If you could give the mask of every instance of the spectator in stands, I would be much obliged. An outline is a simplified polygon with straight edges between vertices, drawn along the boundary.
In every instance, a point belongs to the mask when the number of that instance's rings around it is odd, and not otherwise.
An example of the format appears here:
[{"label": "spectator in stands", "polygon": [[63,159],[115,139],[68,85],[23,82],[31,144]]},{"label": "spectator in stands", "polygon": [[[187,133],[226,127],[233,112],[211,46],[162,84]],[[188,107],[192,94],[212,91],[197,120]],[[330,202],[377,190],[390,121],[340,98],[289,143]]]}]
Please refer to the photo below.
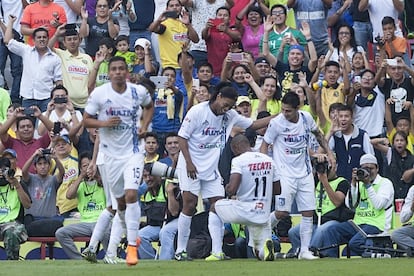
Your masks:
[{"label": "spectator in stands", "polygon": [[178,155],[180,150],[178,141],[179,139],[178,134],[175,132],[169,132],[165,137],[165,150],[167,154],[167,156],[159,160],[159,162],[163,163],[171,167],[175,168],[178,160]]},{"label": "spectator in stands", "polygon": [[153,132],[148,132],[145,134],[144,141],[145,145],[144,146],[145,152],[144,163],[152,163],[159,160],[160,156],[160,154],[158,154],[159,146],[159,140],[157,135]]},{"label": "spectator in stands", "polygon": [[[9,16],[9,20],[4,37],[4,41],[9,49],[11,51],[22,57],[24,65],[25,63],[23,70],[20,95],[23,99],[22,102],[22,106],[26,108],[36,104],[41,111],[45,111],[50,98],[50,93],[54,85],[61,84],[62,80],[61,61],[59,57],[51,51],[48,47],[49,34],[48,30],[42,27],[34,29],[31,33],[34,43],[34,47],[29,46],[21,42],[14,40],[12,32],[13,24],[16,19],[15,17]],[[28,66],[36,64],[39,66]]]},{"label": "spectator in stands", "polygon": [[318,57],[325,54],[328,50],[328,39],[327,18],[328,10],[331,8],[333,0],[288,0],[287,6],[294,9],[295,13],[296,22],[297,26],[300,26],[300,23],[308,22],[310,26],[311,34],[310,39],[313,41]]},{"label": "spectator in stands", "polygon": [[59,188],[57,192],[56,205],[59,210],[59,214],[65,218],[75,215],[73,214],[78,211],[77,208],[78,203],[76,199],[68,199],[66,195],[69,188],[72,184],[77,178],[79,174],[78,154],[72,153],[72,146],[68,136],[66,135],[59,135],[53,140],[52,147],[57,157],[63,165],[64,169],[64,175],[62,183]]},{"label": "spectator in stands", "polygon": [[250,118],[251,116],[252,110],[250,98],[246,96],[238,96],[236,103],[236,107],[235,108],[238,113],[245,117]]},{"label": "spectator in stands", "polygon": [[355,53],[364,51],[362,47],[356,44],[354,31],[352,27],[348,25],[344,24],[345,25],[340,25],[337,29],[336,38],[333,43],[333,51],[329,50],[330,51],[326,54],[330,56],[330,60],[333,61],[340,62],[340,58],[344,58],[346,62],[352,64],[353,57]]},{"label": "spectator in stands", "polygon": [[[291,28],[296,29],[296,24],[294,10],[289,8],[287,11],[286,25],[290,27]],[[277,5],[281,5],[285,7],[287,7],[288,0],[264,0],[265,5],[270,9],[274,6]],[[266,14],[268,14],[267,12]]]},{"label": "spectator in stands", "polygon": [[[382,39],[382,43],[379,44],[381,48],[385,51],[387,58],[392,59],[396,57],[402,57],[406,54],[407,50],[407,42],[405,38],[395,35],[396,30],[396,26],[395,22],[393,18],[389,16],[385,16],[381,21],[383,33]],[[381,55],[385,58],[385,54]],[[411,68],[411,64],[409,64]]]},{"label": "spectator in stands", "polygon": [[[88,86],[90,75],[93,69],[93,62],[90,56],[84,53],[80,52],[80,47],[81,39],[75,25],[64,25],[59,26],[54,36],[49,40],[49,47],[60,57],[62,64],[62,72],[63,84],[67,89],[70,100],[75,108],[82,111],[86,104],[86,102],[90,92]],[[63,35],[63,44],[67,50],[62,50],[59,48],[54,48],[52,47],[56,42]]]},{"label": "spectator in stands", "polygon": [[271,70],[270,64],[269,63],[265,57],[258,57],[255,61],[255,67],[261,80],[265,77],[270,74]]},{"label": "spectator in stands", "polygon": [[[130,31],[129,22],[133,23],[137,20],[137,16],[136,14],[134,5],[132,0],[128,0],[124,1],[120,0],[115,1],[115,6],[117,1],[122,3],[116,7],[112,12],[113,19],[118,21],[119,25],[119,31],[118,35],[120,36],[120,35],[129,37],[130,33]],[[127,48],[128,50],[129,46],[129,44]]]},{"label": "spectator in stands", "polygon": [[[210,18],[214,18],[216,13],[217,9],[223,6],[230,8],[234,5],[234,0],[204,0],[200,1],[194,0],[185,0],[181,1],[185,6],[189,8],[192,16],[192,23],[194,30],[198,33],[202,33],[202,31],[205,27],[207,22]],[[195,62],[195,67],[208,62],[207,52],[207,48],[206,43],[204,39],[200,39],[197,43],[191,43],[190,48],[191,54],[194,58]]]},{"label": "spectator in stands", "polygon": [[21,168],[19,167],[17,167],[17,154],[15,150],[11,149],[5,149],[0,156],[1,157],[7,158],[10,162],[10,168],[14,170],[14,177],[17,178],[18,181],[21,181],[22,173]]},{"label": "spectator in stands", "polygon": [[[364,11],[368,11],[371,23],[373,30],[372,36],[378,44],[376,37],[383,37],[383,31],[381,27],[381,21],[385,16],[389,16],[393,18],[394,22],[398,22],[399,13],[404,12],[404,1],[392,0],[375,0],[377,1],[369,0],[360,0],[358,5],[359,11],[363,12]],[[396,35],[402,36],[402,32],[398,25],[397,26],[396,31]]]},{"label": "spectator in stands", "polygon": [[183,106],[184,110],[187,110],[188,103],[188,99],[191,97],[191,93],[193,84],[193,79],[196,79],[197,75],[197,71],[194,66],[195,62],[194,58],[188,50],[189,48],[189,42],[183,43],[182,51],[178,54],[177,58],[178,62],[180,68],[176,69],[176,75],[175,84],[182,93],[183,95]]},{"label": "spectator in stands", "polygon": [[256,119],[258,113],[262,111],[268,111],[272,115],[278,115],[281,111],[281,95],[276,76],[270,75],[267,76],[262,79],[263,84],[260,88],[248,73],[245,76],[246,81],[250,86],[256,95],[257,99],[252,99],[251,104],[252,104],[251,109],[252,119]]},{"label": "spectator in stands", "polygon": [[329,145],[330,149],[336,153],[338,166],[337,169],[337,175],[345,178],[349,181],[351,181],[352,173],[353,169],[359,167],[359,159],[365,154],[374,154],[374,150],[370,141],[370,139],[367,133],[353,124],[353,109],[349,106],[342,105],[338,110],[337,117],[337,123],[338,129],[332,128],[330,132]]},{"label": "spectator in stands", "polygon": [[[43,151],[45,150],[41,148],[36,150],[32,156],[27,160],[22,169],[22,179],[28,187],[29,196],[31,197],[32,203],[31,207],[25,210],[25,215],[24,222],[29,236],[41,236],[46,237],[55,236],[55,231],[59,228],[63,226],[63,217],[59,215],[56,203],[57,190],[62,182],[64,174],[64,167],[57,157],[53,154],[51,154]],[[49,172],[52,158],[55,161],[57,169],[57,174],[52,176]],[[29,169],[33,163],[36,169],[36,174],[29,173]]]},{"label": "spectator in stands", "polygon": [[356,44],[363,47],[366,53],[368,50],[368,43],[373,41],[373,29],[370,20],[369,14],[367,10],[363,11],[359,11],[359,6],[360,0],[354,0],[351,5],[349,9],[351,14],[352,14],[353,24],[352,26],[354,30]]},{"label": "spectator in stands", "polygon": [[155,58],[152,54],[151,45],[150,41],[145,38],[138,38],[134,44],[135,58],[135,62],[133,66],[132,73],[137,74],[143,77],[147,78],[152,75],[156,75],[158,68],[158,64],[155,60]]},{"label": "spectator in stands", "polygon": [[241,34],[239,30],[235,27],[230,25],[230,9],[224,6],[217,9],[215,18],[209,19],[206,24],[204,29],[202,31],[202,37],[205,41],[207,46],[207,55],[208,61],[213,67],[213,76],[220,76],[222,69],[223,65],[223,61],[226,57],[226,54],[229,50],[231,44],[235,42],[239,42],[241,38]]},{"label": "spectator in stands", "polygon": [[20,256],[19,252],[20,248],[20,244],[25,242],[28,236],[25,228],[19,219],[21,208],[31,208],[31,200],[27,191],[27,187],[16,178],[10,162],[7,158],[2,156],[0,159],[0,183],[1,203],[3,212],[0,213],[0,238],[3,242],[7,257],[7,260],[19,260]]},{"label": "spectator in stands", "polygon": [[[21,103],[20,94],[20,86],[23,68],[22,59],[20,56],[15,54],[8,49],[4,41],[4,31],[0,33],[0,72],[3,77],[4,81],[4,88],[9,91],[5,75],[6,62],[9,57],[10,63],[10,71],[13,79],[10,91],[10,96],[13,103]],[[0,7],[2,20],[0,20],[0,29],[6,28],[4,24],[8,25],[9,15],[12,15],[16,17],[16,20],[13,25],[13,29],[17,32],[13,33],[17,35],[21,39],[20,26],[20,21],[22,17],[23,10],[29,3],[25,1],[3,0],[0,3]]]},{"label": "spectator in stands", "polygon": [[[331,226],[353,218],[353,212],[345,206],[345,198],[349,189],[349,183],[345,178],[336,176],[336,168],[331,168],[327,166],[325,156],[320,154],[319,155],[314,156],[315,160],[316,173],[319,180],[315,189],[316,207],[317,212],[316,216],[317,220],[314,216],[313,225],[314,229],[312,233],[312,238],[310,244],[310,249],[318,249],[322,247],[326,230]],[[292,249],[289,251],[297,252],[300,248],[300,225],[297,225],[289,230],[289,239],[292,245]]]},{"label": "spectator in stands", "polygon": [[[0,128],[0,136],[2,144],[7,148],[14,149],[19,157],[17,161],[17,166],[22,168],[25,163],[38,148],[47,148],[50,143],[49,133],[46,133],[38,139],[34,139],[35,126],[34,119],[37,118],[44,124],[49,131],[53,129],[53,123],[41,113],[39,109],[36,106],[32,108],[28,108],[33,110],[33,116],[25,116],[23,113],[23,108],[17,108],[10,117]],[[16,138],[12,138],[8,133],[9,128],[14,124],[12,123],[16,123]],[[30,165],[30,172],[34,172],[34,167]]]},{"label": "spectator in stands", "polygon": [[[259,44],[263,35],[264,31],[264,27],[263,22],[264,14],[262,10],[258,7],[253,5],[257,0],[250,0],[250,4],[246,6],[236,15],[236,25],[242,34],[241,41],[244,51],[245,51],[253,55],[254,59],[255,59],[259,56],[260,52]],[[241,21],[245,16],[247,19],[247,24],[243,24]]]},{"label": "spectator in stands", "polygon": [[[105,193],[101,181],[100,177],[97,173],[93,177],[88,177],[87,170],[92,158],[91,153],[87,152],[81,154],[79,163],[80,175],[69,186],[65,195],[68,200],[75,200],[78,202],[77,207],[80,213],[80,222],[68,225],[58,229],[55,234],[56,237],[66,254],[71,259],[83,259],[73,240],[74,237],[89,237],[91,236],[97,220],[101,212],[105,209],[106,203]],[[110,228],[107,228],[107,230],[102,241],[104,249],[106,250],[108,243]]]},{"label": "spectator in stands", "polygon": [[[135,41],[140,38],[147,39],[151,44],[151,32],[147,29],[154,20],[155,4],[155,0],[132,0],[133,6],[135,10],[135,14],[139,15],[134,22],[129,21],[128,24],[130,29],[129,32],[130,46],[130,50],[133,51],[135,47]],[[155,58],[153,49],[151,55]]]},{"label": "spectator in stands", "polygon": [[[18,103],[13,103],[8,107],[7,114],[7,119],[9,119],[13,114],[16,109],[21,107],[22,106]],[[12,138],[16,138],[16,132],[17,128],[16,126],[16,122],[14,121],[9,128],[7,132]]]},{"label": "spectator in stands", "polygon": [[339,28],[343,25],[353,26],[352,14],[350,12],[350,7],[352,4],[353,0],[334,0],[331,7],[328,11],[327,20],[328,27],[330,28],[330,37],[331,41],[335,41],[338,37]]},{"label": "spectator in stands", "polygon": [[[355,208],[355,215],[353,221],[356,224],[367,234],[372,234],[387,233],[391,228],[393,208],[394,189],[390,180],[378,174],[378,164],[374,155],[370,154],[364,154],[361,158],[359,164],[364,171],[363,175],[357,176],[357,170],[355,167],[352,171],[351,189],[349,191],[345,200],[346,205],[351,208]],[[366,244],[366,238],[361,235],[349,221],[331,226],[326,229],[325,236],[323,240],[323,247],[338,244],[347,243],[351,250],[356,254],[361,256],[365,250],[362,246]],[[332,257],[338,257],[338,251],[334,247],[333,249],[324,251],[327,256]]]},{"label": "spectator in stands", "polygon": [[407,195],[409,189],[414,183],[413,179],[414,173],[414,157],[406,148],[408,143],[407,134],[402,131],[397,131],[393,137],[392,142],[389,146],[389,138],[381,138],[371,139],[371,142],[375,148],[385,155],[386,163],[383,175],[392,181],[394,188],[394,199],[404,199]]},{"label": "spectator in stands", "polygon": [[327,152],[327,160],[332,167],[336,167],[336,162],[331,151],[328,147],[328,144],[310,114],[299,110],[299,97],[296,93],[288,92],[282,97],[282,113],[271,120],[265,134],[260,150],[261,153],[267,154],[269,146],[273,144],[273,158],[280,176],[281,190],[281,194],[276,197],[276,211],[270,215],[270,219],[272,228],[283,218],[288,216],[291,211],[293,200],[296,200],[298,208],[302,215],[301,224],[301,251],[299,255],[300,259],[312,260],[318,258],[309,251],[309,246],[313,232],[312,219],[316,204],[314,194],[314,183],[308,150],[311,146],[309,133],[312,132],[320,146]]},{"label": "spectator in stands", "polygon": [[411,121],[410,117],[406,117],[402,116],[397,119],[397,120],[395,128],[391,129],[391,131],[387,131],[387,138],[389,139],[389,143],[392,143],[393,139],[393,137],[397,131],[401,131],[405,133],[407,137],[407,141],[408,141],[406,148],[411,154],[414,154],[414,136],[411,129]]},{"label": "spectator in stands", "polygon": [[278,4],[271,7],[270,15],[267,19],[264,25],[264,34],[265,34],[260,42],[260,48],[262,53],[266,47],[267,47],[272,55],[279,58],[282,62],[287,63],[288,61],[289,46],[295,44],[299,44],[305,47],[307,43],[306,39],[300,31],[287,26],[286,24],[287,12],[287,7],[282,5]]},{"label": "spectator in stands", "polygon": [[143,211],[145,212],[147,219],[147,225],[139,230],[139,235],[141,239],[141,244],[138,250],[139,258],[142,259],[154,259],[155,255],[155,251],[150,242],[159,241],[161,246],[159,260],[171,260],[174,256],[174,239],[178,229],[177,230],[178,215],[180,211],[180,205],[181,197],[179,189],[176,183],[172,182],[155,175],[151,175],[151,164],[144,165],[143,177],[143,181],[145,181],[148,187],[147,192],[143,195],[141,200],[144,204]]},{"label": "spectator in stands", "polygon": [[129,50],[129,39],[126,35],[121,35],[117,37],[115,41],[115,45],[117,50],[115,54],[115,56],[119,56],[123,57],[126,61],[128,66],[128,71],[131,72],[134,64],[135,62],[135,53],[130,51]]},{"label": "spectator in stands", "polygon": [[[178,220],[178,238],[175,259],[181,261],[189,259],[186,250],[189,236],[191,220],[195,210],[198,196],[201,190],[203,198],[208,198],[211,204],[225,195],[217,165],[220,157],[220,149],[223,148],[230,134],[230,130],[235,126],[246,128],[250,126],[254,129],[262,128],[269,122],[269,118],[253,121],[238,114],[235,110],[231,110],[237,99],[238,95],[235,89],[230,87],[225,82],[216,86],[215,92],[209,101],[198,104],[192,107],[187,114],[180,129],[179,136],[179,143],[181,151],[177,164],[180,188],[183,192],[183,208]],[[222,230],[223,225],[217,216],[210,212],[208,225],[212,241],[212,258],[218,260],[224,260],[225,256],[222,252],[222,241],[223,237]]]},{"label": "spectator in stands", "polygon": [[[82,114],[77,110],[75,110],[73,104],[68,96],[69,92],[63,85],[59,85],[54,87],[51,93],[51,101],[49,102],[47,110],[42,114],[47,118],[54,123],[61,122],[61,129],[59,133],[55,133],[62,135],[68,134],[73,126],[79,124],[82,120]],[[48,131],[43,123],[39,123],[38,130],[38,135],[44,135]]]},{"label": "spectator in stands", "polygon": [[114,39],[119,33],[119,25],[118,21],[112,18],[112,12],[114,11],[121,5],[122,1],[117,1],[111,8],[109,0],[98,0],[96,3],[96,17],[88,17],[87,11],[83,7],[81,11],[82,23],[79,30],[79,33],[81,37],[85,38],[86,47],[85,52],[92,57],[96,55],[99,49],[99,45],[100,41],[104,38],[109,38]]},{"label": "spectator in stands", "polygon": [[[31,46],[35,45],[35,38],[34,34],[37,28],[42,28],[48,31],[49,37],[53,36],[56,31],[57,27],[61,24],[67,23],[67,19],[66,14],[64,8],[56,3],[52,2],[48,0],[41,0],[29,5],[23,10],[23,14],[20,22],[21,26],[21,33],[26,36],[28,36],[28,44]],[[56,43],[55,47],[59,46]]]},{"label": "spectator in stands", "polygon": [[[296,44],[292,44],[289,49],[288,59],[288,63],[284,63],[279,57],[273,55],[270,51],[269,47],[265,42],[263,45],[263,54],[278,74],[278,78],[282,88],[282,95],[289,91],[293,83],[299,83],[298,72],[304,72],[309,82],[312,74],[317,66],[317,57],[314,45],[311,39],[311,31],[308,23],[302,22],[302,33],[305,37],[307,42],[310,59],[307,66],[304,65],[305,57],[305,49],[303,46]],[[270,30],[275,23],[268,18],[265,23],[265,30]],[[268,32],[264,32],[263,41],[268,41]]]},{"label": "spectator in stands", "polygon": [[[222,70],[221,79],[226,81],[230,81],[232,87],[236,89],[240,97],[241,96],[250,96],[252,92],[251,93],[251,88],[245,80],[245,74],[254,74],[250,69],[255,67],[252,62],[247,63],[250,65],[242,64],[237,64],[232,67],[231,66],[233,60],[232,53],[228,53],[225,61],[225,65]],[[243,56],[246,57],[249,55],[244,53],[243,52]],[[251,58],[248,60],[252,61]],[[228,78],[229,73],[230,71],[230,75]]]},{"label": "spectator in stands", "polygon": [[213,75],[213,68],[211,64],[207,62],[208,63],[203,63],[198,66],[197,71],[197,77],[200,81],[200,84],[204,84],[208,86],[208,87],[217,85],[220,81],[220,78]]},{"label": "spectator in stands", "polygon": [[65,0],[54,0],[54,3],[58,4],[64,8],[67,19],[67,23],[69,24],[73,24],[77,23],[78,16],[80,16],[82,5],[83,7],[84,1],[82,0],[75,0],[66,2]]},{"label": "spectator in stands", "polygon": [[188,40],[197,43],[199,38],[197,33],[192,26],[188,13],[183,7],[179,0],[167,0],[167,9],[149,26],[149,30],[158,34],[160,51],[161,63],[162,68],[169,67],[178,68],[177,55],[181,50],[184,43]]},{"label": "spectator in stands", "polygon": [[99,49],[96,53],[95,60],[93,65],[93,69],[89,75],[88,88],[89,91],[93,91],[95,87],[101,86],[105,83],[109,82],[109,70],[108,66],[110,58],[114,56],[116,52],[116,48],[114,40],[111,38],[103,38],[99,43]]},{"label": "spectator in stands", "polygon": [[[160,75],[168,77],[167,81],[164,85],[164,88],[160,88],[156,90],[152,97],[154,104],[154,113],[152,119],[152,129],[157,135],[161,145],[162,145],[166,134],[170,132],[177,132],[180,128],[183,117],[183,93],[175,86],[176,74],[175,68],[170,67],[164,67]],[[161,150],[163,150],[163,145],[159,151],[162,155]]]},{"label": "spectator in stands", "polygon": [[391,234],[391,238],[396,244],[409,252],[411,257],[414,247],[414,225],[409,222],[413,215],[414,211],[414,186],[410,188],[404,201],[404,204],[400,213],[400,220],[403,226],[399,229],[395,229]]},{"label": "spectator in stands", "polygon": [[[396,124],[398,117],[411,117],[411,113],[414,94],[414,70],[405,64],[401,57],[397,57],[392,61],[396,64],[388,64],[388,62],[392,62],[389,59],[383,60],[379,69],[376,74],[375,81],[378,85],[378,86],[384,93],[386,101],[385,110],[385,120],[388,133],[393,129]],[[407,72],[410,76],[406,78],[405,72]],[[388,72],[389,77],[385,76]]]}]

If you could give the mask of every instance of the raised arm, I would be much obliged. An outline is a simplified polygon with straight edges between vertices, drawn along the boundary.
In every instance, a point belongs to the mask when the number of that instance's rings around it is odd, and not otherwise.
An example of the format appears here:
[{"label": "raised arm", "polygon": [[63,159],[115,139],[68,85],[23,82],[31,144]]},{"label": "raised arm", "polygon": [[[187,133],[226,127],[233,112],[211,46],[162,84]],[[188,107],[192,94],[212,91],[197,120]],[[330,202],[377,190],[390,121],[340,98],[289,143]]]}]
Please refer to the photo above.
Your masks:
[{"label": "raised arm", "polygon": [[272,67],[276,66],[278,60],[270,51],[268,43],[269,43],[269,35],[270,31],[272,31],[275,24],[275,23],[270,15],[269,16],[268,15],[264,24],[264,32],[262,40],[262,52],[264,56]]},{"label": "raised arm", "polygon": [[89,26],[87,21],[88,19],[88,13],[85,8],[86,7],[81,7],[81,18],[82,18],[80,27],[79,31],[79,35],[83,38],[87,37],[89,34]]}]

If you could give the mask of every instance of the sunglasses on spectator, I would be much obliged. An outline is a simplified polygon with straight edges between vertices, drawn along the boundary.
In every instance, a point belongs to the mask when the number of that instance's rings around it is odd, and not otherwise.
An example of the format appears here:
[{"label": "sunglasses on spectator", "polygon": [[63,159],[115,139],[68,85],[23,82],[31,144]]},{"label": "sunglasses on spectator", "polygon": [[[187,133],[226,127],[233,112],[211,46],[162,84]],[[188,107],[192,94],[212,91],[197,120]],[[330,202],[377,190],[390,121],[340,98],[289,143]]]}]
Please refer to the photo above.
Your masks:
[{"label": "sunglasses on spectator", "polygon": [[280,15],[284,14],[284,11],[272,11],[272,15]]}]

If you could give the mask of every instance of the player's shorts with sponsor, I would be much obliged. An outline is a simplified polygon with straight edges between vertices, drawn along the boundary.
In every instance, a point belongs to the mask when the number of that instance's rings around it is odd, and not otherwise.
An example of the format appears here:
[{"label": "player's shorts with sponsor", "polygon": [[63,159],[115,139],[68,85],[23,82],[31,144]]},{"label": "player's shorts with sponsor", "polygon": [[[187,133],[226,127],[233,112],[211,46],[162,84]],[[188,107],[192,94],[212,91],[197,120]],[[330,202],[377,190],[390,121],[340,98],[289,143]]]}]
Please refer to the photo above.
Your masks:
[{"label": "player's shorts with sponsor", "polygon": [[225,199],[216,201],[215,205],[215,209],[218,216],[225,222],[247,225],[249,229],[249,245],[256,249],[261,249],[266,240],[271,238],[271,230],[269,217],[270,215],[270,209],[264,210],[263,202],[242,202],[237,200]]},{"label": "player's shorts with sponsor", "polygon": [[303,211],[314,210],[316,205],[315,196],[315,188],[313,175],[310,174],[302,178],[287,177],[282,175],[280,177],[281,190],[281,194],[276,196],[275,205],[276,210],[279,211],[291,212],[291,207],[294,199],[296,199],[296,203],[299,211]]},{"label": "player's shorts with sponsor", "polygon": [[211,180],[194,179],[188,178],[186,169],[178,169],[177,172],[178,173],[179,185],[181,191],[188,191],[197,196],[201,193],[203,199],[215,197],[224,197],[225,193],[224,191],[224,187],[222,184],[222,178],[218,172],[213,172]]},{"label": "player's shorts with sponsor", "polygon": [[128,189],[137,190],[141,182],[144,164],[144,154],[138,153],[127,157],[118,159],[105,155],[104,156],[104,169],[107,181],[111,189],[112,193],[115,198],[121,198],[124,194],[124,190]]}]

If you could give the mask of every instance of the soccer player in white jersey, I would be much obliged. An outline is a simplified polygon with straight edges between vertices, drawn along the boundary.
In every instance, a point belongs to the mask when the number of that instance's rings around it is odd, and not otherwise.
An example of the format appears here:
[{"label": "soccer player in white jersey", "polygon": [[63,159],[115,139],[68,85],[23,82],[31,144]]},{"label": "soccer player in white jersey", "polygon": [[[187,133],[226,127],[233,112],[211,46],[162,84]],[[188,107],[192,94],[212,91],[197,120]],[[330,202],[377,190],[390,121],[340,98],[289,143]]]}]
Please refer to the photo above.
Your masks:
[{"label": "soccer player in white jersey", "polygon": [[276,213],[271,215],[272,226],[276,225],[280,219],[289,215],[293,200],[296,199],[297,206],[302,215],[300,227],[301,250],[298,258],[311,260],[317,258],[309,250],[309,246],[312,235],[313,225],[313,215],[316,204],[314,194],[315,185],[312,170],[311,159],[309,153],[310,136],[312,132],[321,146],[328,155],[328,161],[331,166],[336,166],[335,160],[326,140],[310,114],[304,111],[299,110],[299,96],[295,93],[287,92],[282,99],[282,113],[271,120],[264,136],[260,151],[263,153],[267,153],[269,145],[273,144],[273,159],[277,167],[281,185],[281,194],[276,197]]},{"label": "soccer player in white jersey", "polygon": [[[180,261],[189,259],[186,252],[190,231],[191,218],[195,212],[200,192],[203,198],[208,198],[211,204],[224,197],[224,188],[222,184],[222,179],[218,170],[218,160],[233,127],[238,126],[245,129],[249,127],[256,129],[266,126],[271,118],[253,121],[249,118],[244,117],[231,108],[235,105],[238,95],[237,91],[227,83],[220,83],[217,87],[209,102],[204,102],[192,107],[187,114],[178,133],[179,139],[180,153],[177,164],[177,169],[180,187],[183,192],[183,208],[178,221],[178,238],[175,259]],[[208,222],[209,231],[212,239],[212,254],[205,259],[210,261],[224,260],[225,256],[222,250],[222,242],[224,231],[222,220],[214,213],[210,211]]]},{"label": "soccer player in white jersey", "polygon": [[[100,128],[100,150],[104,156],[104,174],[111,186],[111,190],[117,200],[118,206],[117,211],[122,222],[126,224],[128,244],[126,261],[127,265],[136,265],[138,261],[137,254],[137,246],[139,223],[141,213],[138,203],[137,189],[142,177],[144,161],[144,156],[139,150],[139,138],[140,128],[139,123],[140,105],[149,111],[144,113],[143,126],[144,130],[152,118],[153,107],[150,94],[144,86],[127,83],[126,79],[128,72],[125,59],[121,57],[112,57],[108,63],[110,83],[95,88],[88,100],[84,115],[84,121],[85,127]],[[98,114],[97,120],[93,117]]]},{"label": "soccer player in white jersey", "polygon": [[236,196],[236,199],[224,199],[218,200],[212,208],[223,222],[233,223],[247,225],[249,232],[249,245],[253,248],[256,255],[260,260],[270,261],[274,260],[274,246],[271,238],[272,234],[269,218],[270,216],[272,199],[274,194],[280,194],[280,183],[276,171],[276,166],[271,158],[263,153],[253,152],[250,146],[249,140],[242,134],[238,134],[232,140],[230,145],[232,150],[236,157],[232,159],[230,181],[225,187],[228,197]]}]

